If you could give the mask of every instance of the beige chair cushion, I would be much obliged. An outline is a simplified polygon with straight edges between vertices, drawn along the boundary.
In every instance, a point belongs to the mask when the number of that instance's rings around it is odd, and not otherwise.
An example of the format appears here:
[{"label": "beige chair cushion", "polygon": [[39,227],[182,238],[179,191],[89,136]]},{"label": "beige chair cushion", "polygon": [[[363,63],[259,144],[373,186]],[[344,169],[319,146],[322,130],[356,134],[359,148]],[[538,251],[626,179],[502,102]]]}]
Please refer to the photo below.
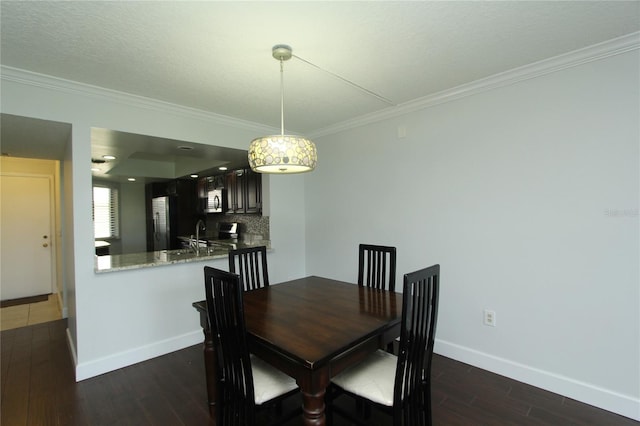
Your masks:
[{"label": "beige chair cushion", "polygon": [[253,376],[255,404],[260,405],[268,401],[284,394],[298,387],[294,379],[274,368],[256,356],[250,355]]},{"label": "beige chair cushion", "polygon": [[360,363],[347,369],[338,375],[332,378],[332,382],[347,391],[374,402],[387,406],[393,406],[394,386],[397,362],[397,356],[384,351],[378,350]]}]

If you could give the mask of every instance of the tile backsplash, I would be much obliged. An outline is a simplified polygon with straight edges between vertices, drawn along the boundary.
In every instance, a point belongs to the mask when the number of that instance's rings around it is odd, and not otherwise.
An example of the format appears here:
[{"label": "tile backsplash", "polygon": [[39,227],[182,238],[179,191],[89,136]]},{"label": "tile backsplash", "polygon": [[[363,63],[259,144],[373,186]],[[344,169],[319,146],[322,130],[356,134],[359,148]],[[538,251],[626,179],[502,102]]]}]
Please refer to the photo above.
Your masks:
[{"label": "tile backsplash", "polygon": [[269,217],[267,216],[242,214],[236,215],[208,214],[206,220],[207,230],[206,234],[212,236],[217,234],[218,228],[218,224],[222,222],[236,222],[239,224],[240,232],[240,238],[253,240],[257,239],[268,240],[270,239],[269,230]]}]

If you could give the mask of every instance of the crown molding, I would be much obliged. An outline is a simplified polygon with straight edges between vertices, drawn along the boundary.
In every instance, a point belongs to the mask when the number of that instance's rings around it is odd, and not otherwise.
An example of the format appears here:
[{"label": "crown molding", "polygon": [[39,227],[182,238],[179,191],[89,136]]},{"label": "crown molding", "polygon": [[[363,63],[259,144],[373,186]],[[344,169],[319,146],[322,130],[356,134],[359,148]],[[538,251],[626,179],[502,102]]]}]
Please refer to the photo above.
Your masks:
[{"label": "crown molding", "polygon": [[263,125],[253,122],[180,105],[128,93],[55,77],[8,66],[0,65],[0,80],[56,91],[67,94],[81,96],[100,100],[124,104],[149,110],[172,114],[192,119],[196,119],[247,130],[259,132],[260,134],[274,132],[274,127]]},{"label": "crown molding", "polygon": [[591,62],[617,55],[640,48],[640,31],[564,54],[560,55],[500,73],[427,96],[352,119],[308,133],[308,137],[315,138],[332,134],[403,115],[490,90],[506,86]]},{"label": "crown molding", "polygon": [[[417,111],[472,95],[517,83],[523,81],[620,54],[640,48],[640,32],[636,32],[565,54],[543,60],[449,89],[424,97],[368,114],[314,131],[308,132],[307,136],[311,138],[321,137]],[[231,117],[131,94],[6,66],[0,65],[0,80],[4,80],[66,93],[130,105],[146,109],[178,115],[192,119],[197,119],[269,135],[275,131],[273,127]]]}]

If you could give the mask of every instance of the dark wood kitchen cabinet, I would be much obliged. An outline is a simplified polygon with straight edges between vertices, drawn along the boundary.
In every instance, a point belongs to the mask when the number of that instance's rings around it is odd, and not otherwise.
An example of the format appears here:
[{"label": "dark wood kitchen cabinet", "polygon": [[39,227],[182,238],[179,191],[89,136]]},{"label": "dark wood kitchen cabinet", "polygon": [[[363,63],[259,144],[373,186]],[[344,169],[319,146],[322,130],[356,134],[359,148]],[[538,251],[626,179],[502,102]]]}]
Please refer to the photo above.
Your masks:
[{"label": "dark wood kitchen cabinet", "polygon": [[248,170],[245,175],[246,181],[246,189],[245,212],[248,213],[261,213],[262,201],[262,183],[261,174]]},{"label": "dark wood kitchen cabinet", "polygon": [[[198,219],[197,212],[198,203],[197,194],[197,182],[192,179],[179,179],[174,181],[169,186],[171,190],[175,184],[175,191],[170,192],[177,200],[176,204],[177,216],[177,235],[188,235],[194,232],[194,226]],[[181,244],[174,242],[174,247],[179,248]]]},{"label": "dark wood kitchen cabinet", "polygon": [[225,187],[227,192],[227,200],[226,213],[239,214],[257,214],[261,213],[262,199],[262,194],[261,175],[249,169],[234,170],[226,175]]},{"label": "dark wood kitchen cabinet", "polygon": [[241,178],[238,174],[242,174],[243,170],[238,170],[226,174],[225,179],[225,184],[227,203],[225,213],[240,213],[244,209],[243,200],[241,193]]}]

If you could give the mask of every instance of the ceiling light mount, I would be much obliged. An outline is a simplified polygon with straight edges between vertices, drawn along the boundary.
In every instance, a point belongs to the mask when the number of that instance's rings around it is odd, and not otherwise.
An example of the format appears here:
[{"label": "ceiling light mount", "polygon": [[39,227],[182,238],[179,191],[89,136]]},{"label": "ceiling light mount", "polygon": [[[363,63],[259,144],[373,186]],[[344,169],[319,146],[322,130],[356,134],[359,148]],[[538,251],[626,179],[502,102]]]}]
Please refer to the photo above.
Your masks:
[{"label": "ceiling light mount", "polygon": [[272,56],[277,60],[282,61],[286,61],[292,58],[292,50],[290,46],[282,44],[279,45],[277,45],[273,46],[272,51]]},{"label": "ceiling light mount", "polygon": [[272,49],[272,56],[280,62],[281,84],[281,131],[280,135],[263,136],[255,139],[251,142],[248,153],[249,164],[252,170],[262,173],[268,173],[287,174],[308,172],[314,170],[317,160],[317,151],[314,143],[304,137],[284,134],[284,88],[283,65],[284,61],[288,60],[293,56],[291,47],[287,45],[275,45]]}]

